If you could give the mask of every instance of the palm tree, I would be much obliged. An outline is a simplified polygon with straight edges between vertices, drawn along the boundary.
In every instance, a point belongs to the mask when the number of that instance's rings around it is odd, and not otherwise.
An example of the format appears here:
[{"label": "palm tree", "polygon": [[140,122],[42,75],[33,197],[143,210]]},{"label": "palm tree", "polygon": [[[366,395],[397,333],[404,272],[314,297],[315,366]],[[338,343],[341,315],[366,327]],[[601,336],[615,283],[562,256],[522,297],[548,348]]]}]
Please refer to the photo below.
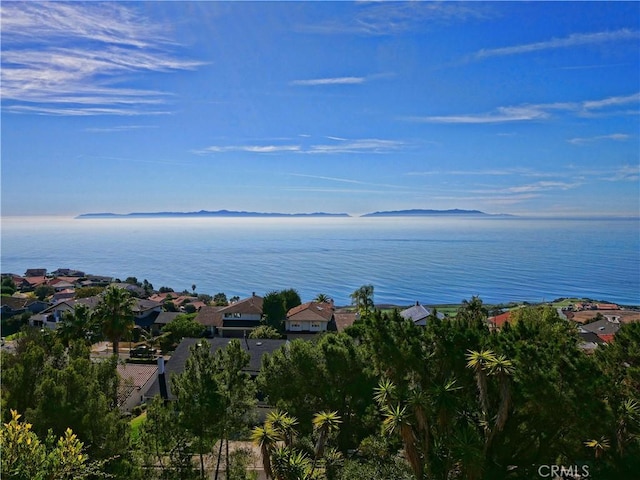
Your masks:
[{"label": "palm tree", "polygon": [[429,399],[426,393],[420,386],[417,385],[412,387],[409,393],[408,403],[411,407],[417,430],[417,434],[420,434],[421,448],[423,452],[424,456],[428,456],[431,445],[431,432],[429,418],[428,416],[430,404]]},{"label": "palm tree", "polygon": [[431,389],[430,394],[432,407],[437,417],[437,423],[440,435],[446,435],[451,426],[451,420],[457,409],[459,398],[455,393],[463,388],[457,384],[457,381],[453,376],[443,383],[436,383]]},{"label": "palm tree", "polygon": [[323,293],[320,293],[315,297],[314,302],[321,303],[329,303],[333,300],[328,295]]},{"label": "palm tree", "polygon": [[87,345],[91,345],[98,335],[96,322],[91,310],[84,304],[79,303],[74,306],[74,311],[65,312],[61,321],[56,330],[56,334],[62,341],[65,346],[68,346],[71,340],[80,339],[84,341]]},{"label": "palm tree", "polygon": [[269,425],[281,436],[284,441],[286,446],[291,446],[291,445],[296,434],[295,428],[298,423],[298,419],[278,409],[269,412],[267,416],[265,425]]},{"label": "palm tree", "polygon": [[322,411],[316,414],[315,414],[312,420],[313,426],[318,435],[315,447],[315,455],[311,471],[311,475],[314,472],[318,461],[324,454],[324,449],[330,433],[338,428],[341,421],[337,411],[330,412],[328,411]]},{"label": "palm tree", "polygon": [[606,437],[602,437],[599,439],[594,439],[584,442],[586,446],[593,449],[596,459],[600,459],[604,452],[609,449],[610,445],[609,441]]},{"label": "palm tree", "polygon": [[273,459],[273,469],[274,477],[278,480],[307,480],[313,478],[313,473],[309,458],[302,451],[295,451],[286,446],[279,446],[272,451]]},{"label": "palm tree", "polygon": [[470,325],[483,322],[488,317],[488,311],[486,307],[484,307],[482,300],[477,296],[473,296],[471,301],[463,300],[456,316],[457,319],[465,320]]},{"label": "palm tree", "polygon": [[269,424],[267,423],[263,426],[258,426],[253,429],[251,435],[251,439],[256,446],[260,447],[265,475],[269,478],[274,478],[274,474],[271,462],[271,456],[275,446],[278,441],[281,440],[281,435]]},{"label": "palm tree", "polygon": [[453,438],[453,456],[459,464],[459,468],[462,474],[462,478],[473,480],[481,477],[483,465],[485,458],[482,445],[483,442],[475,428],[468,424],[462,424],[456,428]]},{"label": "palm tree", "polygon": [[322,411],[314,415],[312,422],[315,430],[318,434],[315,450],[315,457],[317,459],[323,455],[325,445],[330,433],[338,428],[341,421],[340,417],[336,411],[331,412],[327,411]]},{"label": "palm tree", "polygon": [[383,410],[385,417],[382,427],[383,434],[392,434],[398,432],[400,434],[407,459],[417,480],[423,478],[423,467],[419,452],[416,445],[416,438],[412,426],[410,422],[409,413],[406,406],[403,407],[397,406],[385,406]]},{"label": "palm tree", "polygon": [[487,381],[487,370],[490,364],[495,363],[497,360],[494,353],[490,350],[473,351],[469,350],[467,354],[467,367],[473,369],[476,379],[479,400],[485,421],[489,412],[489,405]]},{"label": "palm tree", "polygon": [[119,345],[120,339],[130,332],[134,328],[133,305],[133,300],[130,296],[129,292],[116,286],[110,286],[105,291],[103,297],[95,310],[96,319],[101,323],[103,333],[113,344],[113,353],[117,355],[119,351]]},{"label": "palm tree", "polygon": [[369,284],[370,285],[364,285],[359,288],[353,292],[350,296],[353,306],[354,304],[357,308],[362,318],[366,316],[373,310],[374,306],[374,289],[373,285]]},{"label": "palm tree", "polygon": [[513,375],[514,370],[512,362],[503,355],[499,355],[493,360],[489,362],[490,373],[498,377],[500,388],[500,404],[498,408],[498,412],[496,416],[495,427],[498,431],[502,430],[506,422],[508,415],[511,402],[510,377]]},{"label": "palm tree", "polygon": [[391,403],[396,397],[396,387],[394,383],[388,379],[385,378],[380,380],[379,385],[374,390],[374,399],[382,409],[383,407],[391,405]]},{"label": "palm tree", "polygon": [[624,454],[625,445],[639,436],[634,435],[633,426],[640,427],[640,404],[636,401],[632,399],[626,399],[622,404],[616,431],[616,439],[618,454],[622,457]]}]

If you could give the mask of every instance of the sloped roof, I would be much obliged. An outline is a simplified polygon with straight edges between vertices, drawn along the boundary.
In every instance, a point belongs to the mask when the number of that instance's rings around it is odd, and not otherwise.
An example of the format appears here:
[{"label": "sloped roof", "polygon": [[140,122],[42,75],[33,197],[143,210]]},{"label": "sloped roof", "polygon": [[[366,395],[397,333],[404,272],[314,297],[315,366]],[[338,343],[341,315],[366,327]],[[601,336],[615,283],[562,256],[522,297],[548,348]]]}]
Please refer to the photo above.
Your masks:
[{"label": "sloped roof", "polygon": [[579,336],[582,342],[588,343],[601,344],[605,343],[605,341],[601,339],[598,335],[592,332],[581,332],[580,331]]},{"label": "sloped roof", "polygon": [[358,317],[358,314],[354,312],[340,312],[334,314],[334,317],[336,325],[337,331],[341,332],[348,327],[352,325]]},{"label": "sloped roof", "polygon": [[199,323],[204,326],[209,326],[222,327],[223,324],[222,315],[220,312],[225,307],[217,306],[203,306],[199,311],[195,319]]},{"label": "sloped roof", "polygon": [[600,303],[602,304],[597,304],[596,306],[598,310],[618,310],[621,308],[616,304],[610,304]]},{"label": "sloped roof", "polygon": [[134,298],[135,302],[133,308],[133,312],[140,312],[153,309],[162,306],[162,303],[146,299],[142,299]]},{"label": "sloped roof", "polygon": [[[168,394],[170,399],[175,399],[171,391],[171,383],[170,379],[172,375],[181,373],[184,371],[187,359],[190,354],[190,349],[195,343],[205,342],[209,345],[210,351],[214,352],[227,346],[231,340],[227,338],[215,337],[216,338],[205,339],[187,338],[183,339],[165,365],[165,375],[167,383]],[[286,343],[286,340],[276,339],[237,339],[240,341],[242,348],[250,354],[250,362],[248,366],[244,371],[253,375],[257,375],[261,367],[263,355],[272,353]],[[146,395],[152,397],[160,393],[157,377]]]},{"label": "sloped roof", "polygon": [[154,364],[119,364],[117,366],[117,372],[120,378],[118,389],[118,405],[123,405],[133,392],[139,390],[156,375],[158,367]]},{"label": "sloped roof", "polygon": [[[412,320],[414,322],[418,322],[429,317],[432,313],[431,309],[419,303],[415,303],[417,304],[413,306],[401,311],[400,314],[403,318]],[[441,319],[445,316],[439,313],[438,312],[437,317]]]},{"label": "sloped roof", "polygon": [[10,307],[13,310],[17,310],[25,308],[29,299],[10,296],[2,296],[0,302],[1,305]]},{"label": "sloped roof", "polygon": [[320,321],[329,322],[334,314],[334,309],[332,305],[328,303],[321,303],[312,301],[298,306],[291,309],[287,312],[287,320],[310,321]]},{"label": "sloped roof", "polygon": [[254,294],[252,296],[234,303],[228,306],[222,308],[220,311],[222,315],[229,313],[252,314],[263,314],[263,298]]},{"label": "sloped roof", "polygon": [[154,323],[156,324],[160,324],[164,325],[169,323],[174,320],[177,316],[182,314],[179,312],[160,312],[158,316],[156,318]]},{"label": "sloped roof", "polygon": [[42,277],[46,276],[47,270],[46,268],[37,268],[33,269],[27,269],[24,276],[27,277]]},{"label": "sloped roof", "polygon": [[493,325],[498,328],[503,328],[506,323],[510,322],[510,312],[506,312],[499,315],[492,317],[491,317],[487,320]]},{"label": "sloped roof", "polygon": [[620,323],[615,323],[605,319],[596,321],[588,324],[581,325],[581,328],[586,331],[595,333],[602,338],[603,335],[615,335],[620,328]]}]

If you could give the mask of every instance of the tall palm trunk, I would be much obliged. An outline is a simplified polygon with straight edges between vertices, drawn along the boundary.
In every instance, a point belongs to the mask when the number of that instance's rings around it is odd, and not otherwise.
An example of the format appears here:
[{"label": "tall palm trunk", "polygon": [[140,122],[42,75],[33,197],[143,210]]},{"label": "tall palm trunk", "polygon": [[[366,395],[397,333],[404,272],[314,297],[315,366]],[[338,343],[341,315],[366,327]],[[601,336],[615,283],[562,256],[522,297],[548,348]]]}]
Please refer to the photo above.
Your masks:
[{"label": "tall palm trunk", "polygon": [[423,476],[423,467],[419,452],[416,446],[416,440],[411,424],[405,423],[400,427],[400,432],[404,448],[408,461],[417,480],[422,480]]}]

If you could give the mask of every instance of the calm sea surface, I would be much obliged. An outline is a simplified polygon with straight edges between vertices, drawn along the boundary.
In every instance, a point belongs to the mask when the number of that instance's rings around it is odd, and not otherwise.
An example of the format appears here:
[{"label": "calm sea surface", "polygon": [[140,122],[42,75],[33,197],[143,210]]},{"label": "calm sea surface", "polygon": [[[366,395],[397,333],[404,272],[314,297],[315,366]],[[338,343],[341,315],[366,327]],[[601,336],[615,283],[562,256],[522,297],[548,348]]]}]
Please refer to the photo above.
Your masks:
[{"label": "calm sea surface", "polygon": [[487,303],[551,300],[558,297],[577,296],[635,305],[640,304],[640,224],[638,219],[591,220],[575,219],[467,218],[283,218],[76,219],[52,217],[3,217],[1,227],[1,271],[22,274],[29,268],[74,268],[93,274],[146,279],[156,287],[168,286],[181,291],[195,284],[199,293],[247,296],[285,288],[296,288],[305,302],[321,293],[329,294],[340,305],[350,304],[349,294],[363,284],[374,284],[376,303],[410,304],[418,300],[424,304],[456,303],[477,294]]}]

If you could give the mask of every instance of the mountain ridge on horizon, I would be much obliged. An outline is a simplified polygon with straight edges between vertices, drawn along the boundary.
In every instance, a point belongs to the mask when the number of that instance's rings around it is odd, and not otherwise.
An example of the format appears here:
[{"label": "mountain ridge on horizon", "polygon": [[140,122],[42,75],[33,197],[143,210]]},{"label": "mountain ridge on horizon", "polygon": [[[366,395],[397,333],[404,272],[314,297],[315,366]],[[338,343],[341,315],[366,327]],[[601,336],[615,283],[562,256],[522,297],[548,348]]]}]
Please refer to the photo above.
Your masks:
[{"label": "mountain ridge on horizon", "polygon": [[[100,218],[131,218],[154,217],[276,217],[280,218],[293,217],[353,217],[346,213],[331,213],[323,212],[301,213],[259,212],[223,210],[212,211],[204,210],[188,212],[173,212],[169,211],[153,212],[134,212],[123,214],[107,212],[97,213],[84,213],[76,216],[75,219]],[[456,216],[460,215],[485,216],[512,216],[507,214],[490,214],[477,210],[451,209],[444,210],[426,209],[410,209],[407,210],[378,211],[361,215],[359,217],[405,216]]]}]

